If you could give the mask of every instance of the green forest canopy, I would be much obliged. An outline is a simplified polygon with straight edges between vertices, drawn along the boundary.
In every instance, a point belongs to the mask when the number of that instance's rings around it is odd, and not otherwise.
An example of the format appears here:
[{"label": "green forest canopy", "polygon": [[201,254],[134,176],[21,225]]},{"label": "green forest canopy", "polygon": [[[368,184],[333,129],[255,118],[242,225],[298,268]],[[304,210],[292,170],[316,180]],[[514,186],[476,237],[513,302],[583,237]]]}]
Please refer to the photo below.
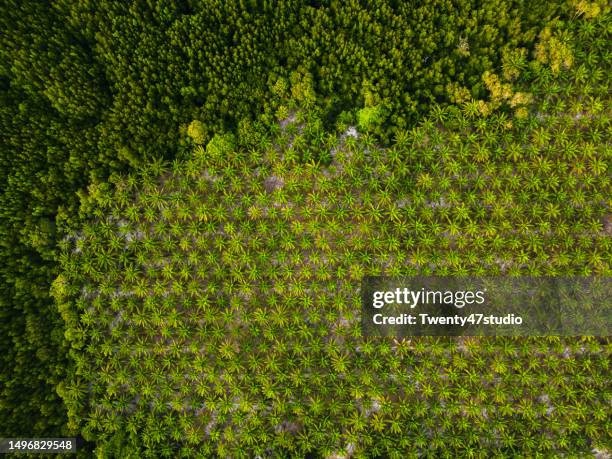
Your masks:
[{"label": "green forest canopy", "polygon": [[[403,2],[279,2],[58,2],[4,2],[0,17],[4,34],[0,47],[1,141],[0,158],[2,280],[0,302],[2,359],[0,421],[2,435],[83,433],[109,452],[120,439],[112,433],[124,423],[139,433],[150,432],[149,440],[133,440],[131,448],[155,454],[169,431],[149,432],[147,409],[137,408],[133,417],[126,416],[126,394],[112,388],[123,376],[115,372],[112,348],[120,336],[137,339],[119,326],[114,335],[91,333],[74,298],[58,312],[48,291],[54,278],[67,279],[68,293],[87,277],[110,271],[108,284],[126,252],[112,245],[118,258],[100,261],[96,247],[118,231],[112,225],[83,239],[91,272],[57,248],[59,241],[107,218],[109,209],[80,189],[112,193],[105,180],[132,171],[135,188],[150,200],[187,199],[182,213],[198,210],[186,191],[203,185],[185,168],[194,164],[194,144],[208,145],[195,164],[213,169],[238,204],[249,196],[285,194],[295,200],[322,186],[326,193],[363,199],[377,199],[383,204],[376,210],[366,209],[358,228],[375,226],[381,232],[348,241],[355,260],[336,259],[347,284],[363,272],[397,264],[397,269],[487,273],[494,272],[545,274],[609,274],[610,249],[609,118],[609,7],[603,2],[434,2],[412,7]],[[610,439],[600,414],[610,394],[605,383],[607,348],[587,339],[589,352],[571,354],[585,346],[580,340],[554,343],[542,350],[547,365],[526,375],[499,357],[499,347],[511,346],[506,358],[527,357],[543,343],[493,340],[474,347],[457,369],[472,374],[498,364],[508,379],[498,388],[510,411],[496,418],[503,425],[510,412],[529,421],[525,439],[509,427],[508,442],[522,445],[544,428],[532,419],[533,397],[512,406],[519,389],[548,374],[569,380],[548,396],[570,413],[555,421],[542,448],[581,451],[593,446],[609,447]],[[236,448],[255,450],[274,432],[277,450],[290,449],[336,452],[341,444],[315,440],[288,440],[271,418],[253,428],[252,441],[224,431],[209,447],[222,454]],[[281,225],[276,239],[261,241],[271,254],[287,258],[279,274],[264,263],[260,277],[285,279],[289,266],[298,266],[290,240],[297,232],[283,214],[270,216],[242,217],[233,239],[248,238],[261,219]],[[326,258],[339,239],[334,226],[353,224],[305,201],[294,212],[311,211],[302,230],[314,246]],[[429,365],[463,356],[456,343],[421,342],[413,359],[425,384],[439,384]],[[324,346],[311,355],[321,358],[321,378],[338,378],[337,358],[345,368],[372,363]],[[355,149],[355,172],[339,184],[328,184],[323,171],[336,167],[343,148]],[[222,237],[218,247],[203,245],[189,275],[205,268],[212,253],[221,261],[236,256]],[[180,255],[187,233],[211,231],[210,227],[192,228],[176,214],[180,226],[168,232],[168,249]],[[257,167],[277,178],[291,173],[311,187],[290,189],[276,179],[266,185],[252,170]],[[208,225],[223,217],[224,190],[205,188],[200,195],[214,202]],[[128,192],[117,212],[126,204],[138,222],[156,215]],[[97,339],[108,345],[94,351],[91,369],[82,362],[87,348],[68,354],[70,347]],[[419,390],[410,396],[429,423],[441,418]],[[247,379],[236,383],[234,393],[254,386],[252,397],[268,397],[266,383]],[[341,403],[331,425],[316,425],[344,436],[341,419],[355,413]],[[390,440],[368,423],[371,447],[386,451]],[[458,431],[462,439],[493,432],[477,422]],[[85,418],[115,397],[118,401],[98,424]],[[162,161],[176,159],[164,188],[156,185]],[[100,365],[109,367],[91,395],[80,384],[101,374]],[[323,317],[317,331],[324,342],[332,318]],[[219,361],[233,347],[213,342]],[[174,423],[182,398],[167,413],[166,424]],[[325,284],[328,275],[323,264],[311,275]],[[588,391],[587,403],[573,402],[573,391]],[[133,381],[124,390],[130,395],[143,388]],[[182,274],[180,268],[166,273],[168,283]],[[228,266],[222,263],[214,276],[229,276]],[[391,426],[383,408],[377,426]],[[136,314],[142,297],[123,314]],[[101,307],[111,300],[102,292],[97,300]],[[239,180],[252,180],[251,188],[232,183]],[[472,390],[470,386],[451,385],[449,390]],[[150,283],[158,273],[140,273]],[[183,434],[197,426],[184,421]],[[366,171],[383,178],[373,184]],[[281,351],[281,365],[293,365]],[[560,360],[567,346],[572,359]],[[272,299],[264,281],[261,294]],[[359,142],[345,134],[359,131]],[[378,392],[389,389],[382,377]],[[411,204],[393,207],[403,197]],[[389,352],[385,344],[371,352]],[[158,357],[174,351],[164,346]],[[92,324],[109,318],[95,315]]]}]

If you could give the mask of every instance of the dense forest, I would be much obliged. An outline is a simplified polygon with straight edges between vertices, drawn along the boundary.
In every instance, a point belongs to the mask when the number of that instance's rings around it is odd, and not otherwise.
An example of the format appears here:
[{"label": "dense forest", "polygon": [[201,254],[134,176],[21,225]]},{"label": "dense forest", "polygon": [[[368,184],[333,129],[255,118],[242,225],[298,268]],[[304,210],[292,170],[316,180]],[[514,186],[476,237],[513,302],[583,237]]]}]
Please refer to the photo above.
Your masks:
[{"label": "dense forest", "polygon": [[446,457],[579,456],[611,452],[609,338],[372,339],[360,337],[355,291],[363,275],[610,275],[612,220],[610,209],[610,7],[605,1],[322,1],[146,1],[120,2],[3,0],[0,7],[0,258],[0,437],[83,436],[100,457]]}]

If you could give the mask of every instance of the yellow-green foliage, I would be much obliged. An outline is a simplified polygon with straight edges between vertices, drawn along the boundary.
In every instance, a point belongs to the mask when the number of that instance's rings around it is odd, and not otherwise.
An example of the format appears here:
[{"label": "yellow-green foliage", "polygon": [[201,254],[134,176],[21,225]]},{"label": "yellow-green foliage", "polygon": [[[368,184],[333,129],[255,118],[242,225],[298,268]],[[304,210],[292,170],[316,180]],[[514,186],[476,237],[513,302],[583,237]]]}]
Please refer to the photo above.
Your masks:
[{"label": "yellow-green foliage", "polygon": [[189,125],[187,131],[187,135],[192,139],[194,143],[199,144],[204,144],[206,141],[206,129],[204,125],[201,121],[197,120],[193,120]]},{"label": "yellow-green foliage", "polygon": [[591,2],[584,0],[573,0],[572,5],[576,10],[577,15],[582,15],[586,18],[590,19],[596,17],[603,11],[609,12],[610,8],[609,3],[604,0],[600,0]]},{"label": "yellow-green foliage", "polygon": [[568,69],[572,66],[574,58],[571,48],[567,40],[555,33],[550,27],[546,27],[539,35],[539,41],[536,45],[535,52],[535,56],[538,62],[549,65],[554,74],[558,74],[562,69]]},{"label": "yellow-green foliage", "polygon": [[375,106],[371,106],[365,107],[359,110],[357,114],[357,119],[359,128],[365,131],[369,131],[372,127],[380,125],[384,121],[383,110],[382,106],[379,105]]}]

